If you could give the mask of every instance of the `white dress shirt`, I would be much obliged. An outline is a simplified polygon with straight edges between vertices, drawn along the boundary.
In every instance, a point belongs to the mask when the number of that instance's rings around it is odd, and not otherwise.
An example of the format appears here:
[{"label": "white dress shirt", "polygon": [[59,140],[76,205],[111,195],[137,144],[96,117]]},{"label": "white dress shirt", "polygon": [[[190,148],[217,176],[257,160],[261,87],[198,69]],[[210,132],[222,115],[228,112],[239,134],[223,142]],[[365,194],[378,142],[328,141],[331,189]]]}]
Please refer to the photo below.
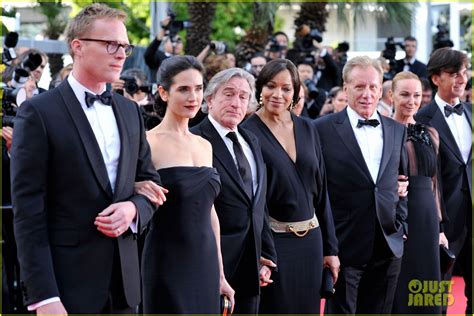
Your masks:
[{"label": "white dress shirt", "polygon": [[462,115],[458,115],[454,113],[447,117],[444,114],[444,109],[445,105],[454,106],[461,102],[458,98],[455,104],[451,105],[444,101],[437,93],[435,96],[435,101],[444,117],[446,121],[460,151],[463,159],[467,164],[469,155],[471,151],[472,145],[472,131],[465,113],[463,110]]},{"label": "white dress shirt", "polygon": [[348,117],[361,151],[374,183],[376,182],[381,162],[383,150],[383,135],[382,122],[376,110],[369,119],[377,119],[380,123],[376,128],[369,125],[366,125],[359,128],[357,126],[359,119],[366,120],[355,112],[352,108],[348,106],[347,111]]},{"label": "white dress shirt", "polygon": [[236,157],[234,152],[232,140],[225,136],[230,132],[235,132],[238,140],[242,147],[243,152],[247,159],[251,168],[253,193],[255,194],[258,185],[257,178],[257,173],[256,164],[254,156],[250,147],[246,141],[238,131],[238,129],[232,130],[224,127],[218,122],[209,114],[208,117],[211,123],[217,131],[220,136],[223,140],[232,157],[238,170],[238,165]]},{"label": "white dress shirt", "polygon": [[[93,131],[100,149],[107,171],[112,190],[114,193],[121,146],[119,131],[113,110],[111,106],[103,104],[97,99],[91,107],[87,107],[85,100],[85,91],[95,95],[96,93],[90,90],[85,87],[75,79],[73,74],[71,73],[67,79],[73,91],[81,105]],[[105,86],[104,85],[104,90],[98,93],[99,95],[105,91]]]}]

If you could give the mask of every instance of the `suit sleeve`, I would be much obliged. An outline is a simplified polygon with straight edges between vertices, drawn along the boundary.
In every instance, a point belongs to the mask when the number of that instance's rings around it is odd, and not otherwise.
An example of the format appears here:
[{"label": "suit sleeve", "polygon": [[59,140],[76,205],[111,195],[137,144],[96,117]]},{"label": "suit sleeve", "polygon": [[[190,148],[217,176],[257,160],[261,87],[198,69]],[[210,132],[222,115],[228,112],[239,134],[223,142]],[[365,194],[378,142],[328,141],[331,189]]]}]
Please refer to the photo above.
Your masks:
[{"label": "suit sleeve", "polygon": [[[137,164],[136,176],[135,181],[140,181],[151,180],[161,186],[161,180],[152,163],[150,147],[146,139],[146,137],[143,119],[138,109],[138,106],[134,105],[136,109],[136,112],[140,126],[140,143]],[[139,217],[138,230],[140,234],[143,233],[157,208],[154,204],[149,201],[145,196],[136,194],[129,199],[134,203],[137,208]]]},{"label": "suit sleeve", "polygon": [[11,153],[11,175],[12,197],[14,216],[14,229],[22,281],[21,285],[25,304],[29,305],[53,297],[58,297],[59,293],[54,273],[49,241],[47,219],[48,212],[46,208],[48,163],[48,138],[47,131],[43,123],[43,119],[34,106],[29,102],[24,102],[16,116]]},{"label": "suit sleeve", "polygon": [[322,154],[322,150],[317,129],[313,124],[315,150],[318,163],[319,174],[317,176],[316,182],[319,189],[318,196],[314,201],[314,205],[321,230],[323,239],[323,256],[334,256],[338,255],[338,241],[336,235],[333,217],[328,194],[324,160]]},{"label": "suit sleeve", "polygon": [[270,260],[276,264],[278,264],[277,261],[277,255],[275,247],[272,233],[268,223],[268,211],[265,206],[265,212],[263,225],[261,238],[262,242],[262,247],[261,256],[265,258]]},{"label": "suit sleeve", "polygon": [[[407,225],[408,208],[407,204],[409,199],[406,197],[400,197],[397,205],[396,212],[396,221],[401,225],[403,229],[403,233],[408,236],[408,223]],[[402,145],[400,151],[400,156],[399,175],[408,175],[408,156],[406,148],[406,128],[403,128],[403,136]]]}]

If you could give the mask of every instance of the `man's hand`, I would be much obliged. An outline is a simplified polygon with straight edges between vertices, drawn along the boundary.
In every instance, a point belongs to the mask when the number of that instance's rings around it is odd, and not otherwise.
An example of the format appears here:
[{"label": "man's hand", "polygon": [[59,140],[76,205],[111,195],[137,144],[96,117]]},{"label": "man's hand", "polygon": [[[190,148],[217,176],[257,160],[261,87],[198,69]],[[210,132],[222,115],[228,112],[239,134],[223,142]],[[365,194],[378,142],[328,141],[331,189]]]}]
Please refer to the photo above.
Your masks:
[{"label": "man's hand", "polygon": [[331,271],[333,279],[334,284],[337,282],[338,276],[340,269],[340,262],[338,256],[324,256],[323,261],[323,267],[328,267]]},{"label": "man's hand", "polygon": [[36,311],[37,315],[68,315],[68,314],[63,305],[61,302],[54,302],[42,306],[37,308]]},{"label": "man's hand", "polygon": [[135,218],[137,213],[136,207],[134,203],[129,201],[112,204],[101,212],[97,216],[94,223],[97,227],[97,229],[105,235],[109,237],[117,237],[119,236],[129,229],[130,225]]},{"label": "man's hand", "polygon": [[13,128],[8,126],[4,126],[6,127],[2,127],[2,136],[6,143],[6,147],[8,151],[9,152],[10,152],[11,144],[12,144]]},{"label": "man's hand", "polygon": [[147,198],[153,203],[159,206],[163,204],[166,200],[165,194],[168,193],[168,190],[158,185],[153,181],[145,180],[147,181],[135,182],[134,187],[135,193],[143,195]]},{"label": "man's hand", "polygon": [[409,183],[408,180],[408,176],[403,175],[399,175],[398,178],[398,191],[399,197],[406,197],[408,194],[408,187]]}]

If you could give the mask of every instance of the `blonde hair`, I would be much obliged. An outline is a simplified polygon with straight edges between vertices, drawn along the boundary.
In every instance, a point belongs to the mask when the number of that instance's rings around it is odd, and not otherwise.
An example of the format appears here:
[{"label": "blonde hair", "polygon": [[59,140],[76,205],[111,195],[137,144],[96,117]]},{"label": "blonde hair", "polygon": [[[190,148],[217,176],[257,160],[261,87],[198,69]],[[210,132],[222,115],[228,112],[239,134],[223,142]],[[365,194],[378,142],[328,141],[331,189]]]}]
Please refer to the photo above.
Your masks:
[{"label": "blonde hair", "polygon": [[402,71],[395,75],[395,76],[392,80],[392,90],[394,93],[398,82],[402,81],[403,80],[413,79],[419,81],[421,86],[422,87],[423,87],[422,83],[419,77],[415,74],[411,72],[407,71]]},{"label": "blonde hair", "polygon": [[98,3],[94,3],[86,7],[79,12],[70,22],[66,30],[66,37],[69,50],[72,57],[74,57],[71,47],[71,43],[74,39],[79,38],[83,36],[90,30],[91,26],[95,20],[100,19],[117,19],[123,22],[127,18],[127,14],[123,11],[115,8],[111,8],[106,5]]},{"label": "blonde hair", "polygon": [[345,84],[350,82],[350,75],[354,68],[358,67],[363,68],[367,68],[372,67],[377,71],[379,75],[380,80],[381,84],[383,80],[383,71],[381,66],[379,62],[378,61],[367,56],[358,56],[349,60],[345,65],[343,69],[343,79]]}]

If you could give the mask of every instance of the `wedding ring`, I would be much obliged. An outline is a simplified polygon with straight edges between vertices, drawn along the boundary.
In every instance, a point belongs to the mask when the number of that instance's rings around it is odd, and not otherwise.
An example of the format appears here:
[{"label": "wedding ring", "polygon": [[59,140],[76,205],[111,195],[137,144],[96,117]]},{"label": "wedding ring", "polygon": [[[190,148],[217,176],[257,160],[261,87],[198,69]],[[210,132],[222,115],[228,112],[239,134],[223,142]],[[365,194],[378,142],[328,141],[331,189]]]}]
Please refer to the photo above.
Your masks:
[{"label": "wedding ring", "polygon": [[117,234],[120,234],[120,228],[117,228]]}]

